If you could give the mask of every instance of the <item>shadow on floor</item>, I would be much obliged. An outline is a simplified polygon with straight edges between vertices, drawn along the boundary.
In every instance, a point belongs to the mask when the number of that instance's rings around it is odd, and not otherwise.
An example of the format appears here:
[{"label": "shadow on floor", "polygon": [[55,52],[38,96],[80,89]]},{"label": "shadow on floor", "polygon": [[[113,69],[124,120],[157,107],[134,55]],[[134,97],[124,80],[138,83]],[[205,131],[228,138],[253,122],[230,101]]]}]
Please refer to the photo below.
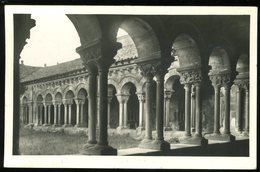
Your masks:
[{"label": "shadow on floor", "polygon": [[131,156],[241,156],[245,157],[249,156],[249,141],[248,139],[246,140],[238,140],[232,143],[222,143],[210,144],[206,146],[200,146],[183,148],[175,149],[170,150],[166,152],[159,151],[155,152],[141,153],[128,155]]}]

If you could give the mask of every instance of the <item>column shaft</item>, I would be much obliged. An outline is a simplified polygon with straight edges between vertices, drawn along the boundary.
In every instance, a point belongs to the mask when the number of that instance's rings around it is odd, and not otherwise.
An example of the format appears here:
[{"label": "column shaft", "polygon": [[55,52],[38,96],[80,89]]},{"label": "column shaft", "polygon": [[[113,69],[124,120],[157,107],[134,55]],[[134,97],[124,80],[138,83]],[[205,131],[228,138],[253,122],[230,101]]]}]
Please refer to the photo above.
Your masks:
[{"label": "column shaft", "polygon": [[44,105],[44,124],[47,124],[47,105]]},{"label": "column shaft", "polygon": [[71,104],[67,105],[69,106],[69,115],[68,113],[69,117],[69,125],[73,124],[72,123],[72,119],[71,108],[72,105]]},{"label": "column shaft", "polygon": [[245,132],[249,133],[249,91],[247,88],[245,91]]},{"label": "column shaft", "polygon": [[188,82],[186,85],[185,83],[185,136],[191,136],[191,129],[190,125],[191,123],[190,124],[191,118],[190,114],[191,110],[190,112],[191,98],[191,86]]},{"label": "column shaft", "polygon": [[84,106],[84,103],[81,103],[80,106],[80,124],[84,124],[85,125],[86,124],[84,120],[84,117],[83,114],[84,116],[83,112],[84,108],[83,110]]},{"label": "column shaft", "polygon": [[[97,86],[96,81],[97,83],[97,77],[96,73],[92,73],[90,70],[88,79],[89,81],[89,89],[88,96],[89,94],[88,103],[88,143],[90,144],[94,144],[97,142],[96,139],[96,128],[97,110]],[[83,105],[81,106],[83,107]],[[83,110],[83,108],[81,109]],[[83,113],[83,111],[81,112]]]},{"label": "column shaft", "polygon": [[48,105],[48,124],[51,124],[51,105]]},{"label": "column shaft", "polygon": [[122,127],[123,125],[123,119],[124,109],[124,105],[123,101],[119,101],[119,127]]},{"label": "column shaft", "polygon": [[142,98],[140,98],[139,101],[139,127],[143,127],[143,103],[144,105]]},{"label": "column shaft", "polygon": [[196,115],[195,113],[196,117],[196,125],[195,123],[196,131],[196,136],[197,136],[201,137],[202,135],[202,120],[201,105],[201,86],[200,84],[196,84],[196,95],[195,93],[196,97],[195,104],[194,104],[196,111],[195,110]]},{"label": "column shaft", "polygon": [[61,104],[58,104],[58,117],[57,122],[60,126],[61,122]]},{"label": "column shaft", "polygon": [[219,132],[220,126],[220,86],[216,85],[214,87],[215,93],[215,97],[214,112],[214,134],[220,134],[220,130]]},{"label": "column shaft", "polygon": [[107,69],[103,69],[99,71],[99,80],[98,78],[99,84],[99,130],[99,137],[98,144],[101,145],[105,146],[108,145],[107,134],[107,94],[108,90],[107,86],[108,78],[107,73],[108,75],[108,71]]},{"label": "column shaft", "polygon": [[236,111],[237,115],[236,113],[237,117],[236,122],[238,132],[241,132],[242,130],[242,121],[241,117],[242,111],[241,106],[242,102],[241,104],[242,91],[241,88],[238,88],[237,91],[237,104]]},{"label": "column shaft", "polygon": [[157,80],[156,81],[157,84],[156,89],[156,121],[157,138],[155,139],[160,140],[164,140],[163,133],[163,127],[164,109],[164,75],[160,74],[156,76]]},{"label": "column shaft", "polygon": [[54,124],[57,124],[57,106],[58,105],[54,104]]},{"label": "column shaft", "polygon": [[78,101],[76,104],[76,116],[77,120],[76,124],[79,125],[80,123],[80,116],[79,109],[80,111],[79,105],[80,105]]},{"label": "column shaft", "polygon": [[64,104],[64,123],[65,125],[68,124],[67,121],[67,104]]},{"label": "column shaft", "polygon": [[224,93],[225,108],[224,121],[224,134],[230,134],[230,86],[225,86]]},{"label": "column shaft", "polygon": [[124,124],[123,124],[125,128],[128,128],[128,115],[127,111],[128,113],[127,102],[128,102],[127,99],[124,103],[124,115],[123,120],[124,118]]},{"label": "column shaft", "polygon": [[152,81],[152,77],[148,77],[150,78],[147,78],[147,80],[145,84],[146,104],[146,114],[145,118],[146,116],[145,131],[146,131],[145,135],[145,139],[150,140],[152,140],[152,131],[151,124],[152,126],[151,121],[152,123],[151,118],[151,96],[152,92],[151,94],[152,89],[151,91]]}]

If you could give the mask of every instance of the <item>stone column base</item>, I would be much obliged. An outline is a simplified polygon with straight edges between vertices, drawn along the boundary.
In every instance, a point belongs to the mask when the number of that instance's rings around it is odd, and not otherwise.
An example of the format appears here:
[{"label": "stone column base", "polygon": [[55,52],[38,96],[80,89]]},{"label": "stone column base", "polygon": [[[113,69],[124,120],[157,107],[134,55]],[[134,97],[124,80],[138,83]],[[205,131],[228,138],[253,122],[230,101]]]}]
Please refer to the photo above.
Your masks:
[{"label": "stone column base", "polygon": [[144,127],[137,127],[136,130],[138,132],[144,131],[145,130]]},{"label": "stone column base", "polygon": [[245,137],[249,137],[249,132],[247,131],[245,131],[241,134]]},{"label": "stone column base", "polygon": [[85,155],[117,155],[117,149],[114,149],[114,148],[110,146],[106,146],[95,144],[87,144],[83,146],[83,148],[80,152],[80,154]]},{"label": "stone column base", "polygon": [[171,131],[173,129],[171,127],[167,126],[168,127],[164,127],[164,131]]},{"label": "stone column base", "polygon": [[197,136],[185,136],[183,137],[182,137],[178,140],[180,140],[180,143],[185,144],[191,144],[200,146],[204,146],[208,145],[208,140],[203,137]]},{"label": "stone column base", "polygon": [[115,129],[120,130],[125,129],[129,129],[129,127],[125,126],[119,126]]},{"label": "stone column base", "polygon": [[170,144],[167,142],[163,140],[155,140],[146,139],[142,140],[138,147],[140,148],[149,149],[158,150],[163,151],[170,150]]},{"label": "stone column base", "polygon": [[230,134],[213,134],[215,133],[204,136],[209,140],[214,140],[221,141],[232,142],[236,140],[235,138],[236,137]]},{"label": "stone column base", "polygon": [[54,124],[51,126],[56,127],[61,127],[61,125],[59,124]]},{"label": "stone column base", "polygon": [[71,124],[64,124],[63,126],[64,128],[69,127],[73,127],[73,125]]},{"label": "stone column base", "polygon": [[43,126],[50,126],[50,124],[43,124]]},{"label": "stone column base", "polygon": [[86,128],[88,126],[85,124],[77,124],[73,127],[82,128]]}]

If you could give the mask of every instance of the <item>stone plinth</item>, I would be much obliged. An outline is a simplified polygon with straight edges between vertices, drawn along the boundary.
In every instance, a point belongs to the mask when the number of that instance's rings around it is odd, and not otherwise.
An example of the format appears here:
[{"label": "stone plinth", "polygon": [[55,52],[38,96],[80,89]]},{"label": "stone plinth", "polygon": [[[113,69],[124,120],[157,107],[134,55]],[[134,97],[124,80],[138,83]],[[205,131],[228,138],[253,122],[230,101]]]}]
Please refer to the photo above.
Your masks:
[{"label": "stone plinth", "polygon": [[230,134],[208,134],[210,135],[206,135],[205,138],[209,140],[214,140],[221,141],[232,142],[236,140],[235,138],[236,137]]},{"label": "stone plinth", "polygon": [[117,155],[117,149],[114,149],[114,148],[110,146],[106,146],[95,144],[91,144],[87,143],[89,144],[84,145],[82,150],[81,150],[80,154],[85,155]]},{"label": "stone plinth", "polygon": [[153,140],[146,139],[142,140],[138,147],[140,148],[149,149],[158,150],[165,151],[170,150],[170,144],[167,142],[163,140]]},{"label": "stone plinth", "polygon": [[180,143],[185,144],[191,144],[195,145],[202,146],[208,145],[208,140],[203,137],[197,136],[186,136],[182,137],[179,139]]},{"label": "stone plinth", "polygon": [[173,130],[172,127],[164,127],[164,131],[169,131]]},{"label": "stone plinth", "polygon": [[69,127],[73,127],[73,125],[71,124],[64,124],[63,127],[65,128]]}]

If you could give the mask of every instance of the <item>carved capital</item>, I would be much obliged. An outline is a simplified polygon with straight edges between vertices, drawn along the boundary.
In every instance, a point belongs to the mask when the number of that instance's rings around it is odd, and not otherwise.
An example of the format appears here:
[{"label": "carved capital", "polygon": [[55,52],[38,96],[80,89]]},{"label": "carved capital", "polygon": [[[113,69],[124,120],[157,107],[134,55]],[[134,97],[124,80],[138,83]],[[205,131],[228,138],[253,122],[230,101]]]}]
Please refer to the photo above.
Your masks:
[{"label": "carved capital", "polygon": [[239,91],[240,90],[244,88],[247,92],[249,89],[249,80],[247,79],[238,79],[240,80],[235,80],[234,83],[237,87]]},{"label": "carved capital", "polygon": [[128,101],[130,95],[126,95],[118,94],[116,95],[119,102],[120,103],[124,103]]},{"label": "carved capital", "polygon": [[154,77],[156,75],[164,75],[166,73],[165,68],[162,67],[161,62],[162,61],[157,60],[155,61],[148,61],[144,63],[139,63],[138,66],[141,72],[141,75],[150,79]]},{"label": "carved capital", "polygon": [[194,83],[198,83],[202,81],[202,77],[201,70],[197,69],[199,70],[191,70],[183,71],[179,71],[180,75],[180,82],[181,84]]},{"label": "carved capital", "polygon": [[221,74],[209,75],[209,77],[212,82],[213,86],[221,87],[222,86],[226,87],[230,87],[231,84],[230,73],[223,73],[225,74]]},{"label": "carved capital", "polygon": [[145,94],[143,93],[136,93],[138,98],[139,102],[145,102]]}]

